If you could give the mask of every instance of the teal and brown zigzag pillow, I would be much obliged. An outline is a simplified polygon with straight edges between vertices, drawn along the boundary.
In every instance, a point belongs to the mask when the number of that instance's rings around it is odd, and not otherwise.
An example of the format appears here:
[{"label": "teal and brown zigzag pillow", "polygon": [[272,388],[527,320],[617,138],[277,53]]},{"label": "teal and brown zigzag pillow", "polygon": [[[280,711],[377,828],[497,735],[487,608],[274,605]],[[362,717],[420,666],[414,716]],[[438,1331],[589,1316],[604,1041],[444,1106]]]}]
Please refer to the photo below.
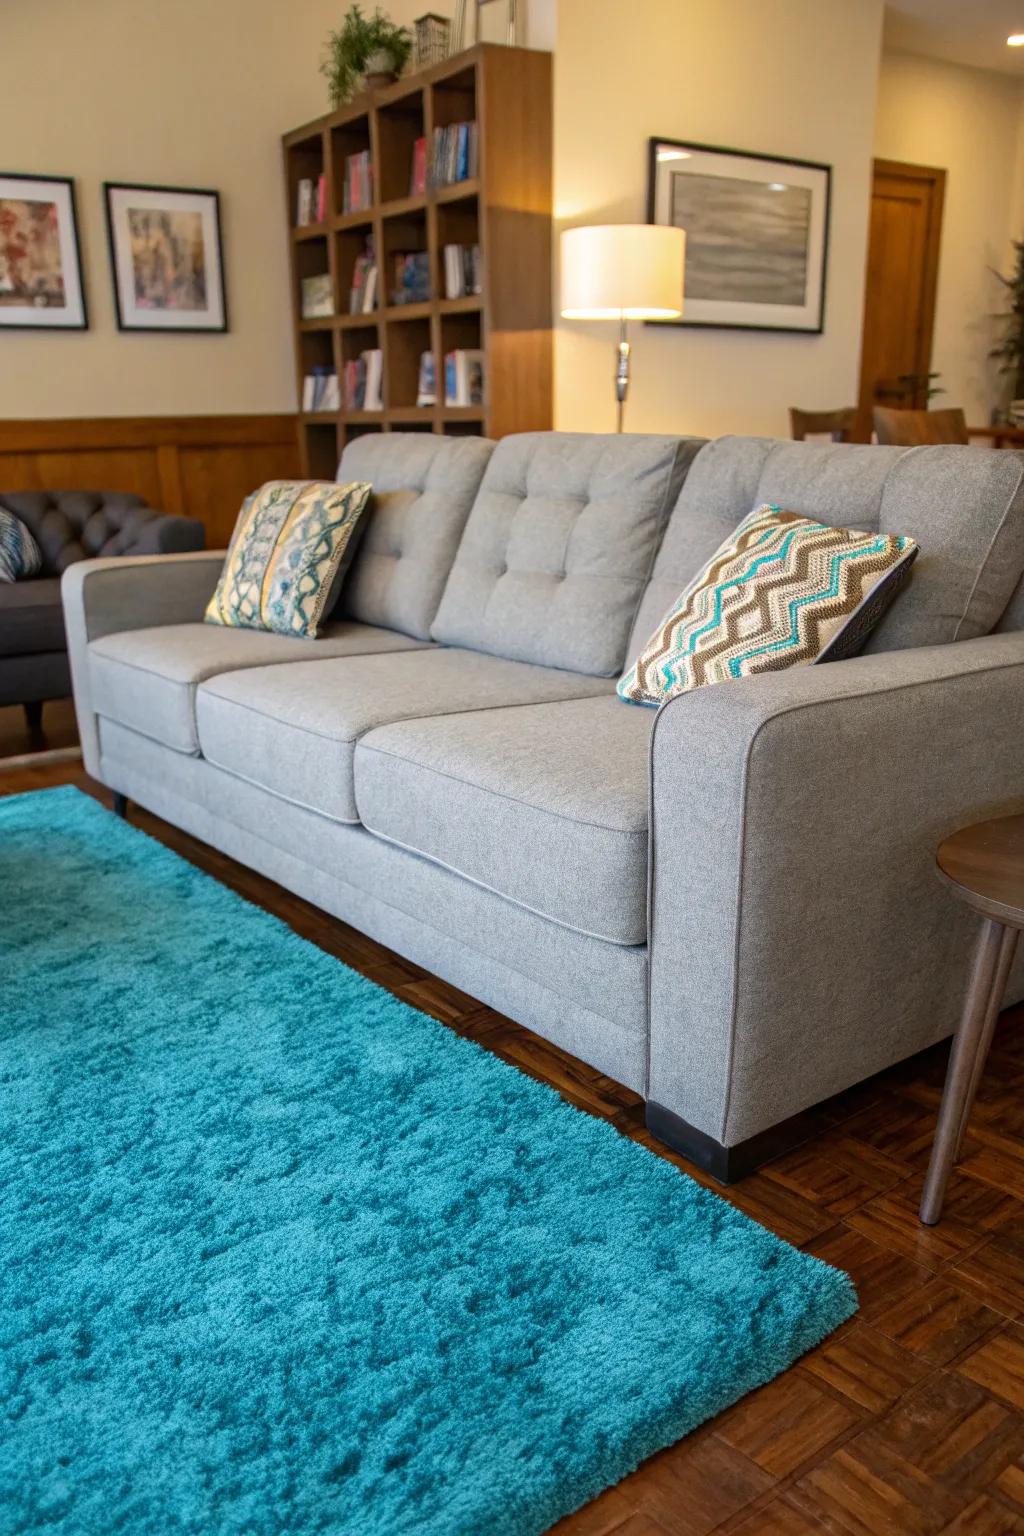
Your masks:
[{"label": "teal and brown zigzag pillow", "polygon": [[675,603],[616,689],[625,701],[657,707],[675,695],[713,683],[847,657],[856,653],[906,580],[919,548],[910,537],[837,528],[767,504],[754,510],[727,539]]}]

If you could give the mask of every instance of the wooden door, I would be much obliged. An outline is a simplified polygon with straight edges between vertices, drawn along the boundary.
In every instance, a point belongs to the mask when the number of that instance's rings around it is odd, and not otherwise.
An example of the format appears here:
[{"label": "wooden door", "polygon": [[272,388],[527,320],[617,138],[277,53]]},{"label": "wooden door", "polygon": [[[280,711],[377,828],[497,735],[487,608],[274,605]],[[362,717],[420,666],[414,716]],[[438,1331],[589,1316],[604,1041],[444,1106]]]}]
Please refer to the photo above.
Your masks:
[{"label": "wooden door", "polygon": [[927,407],[927,377],[930,367],[945,177],[945,170],[876,159],[874,169],[862,344],[859,407],[866,424],[874,404],[907,408]]}]

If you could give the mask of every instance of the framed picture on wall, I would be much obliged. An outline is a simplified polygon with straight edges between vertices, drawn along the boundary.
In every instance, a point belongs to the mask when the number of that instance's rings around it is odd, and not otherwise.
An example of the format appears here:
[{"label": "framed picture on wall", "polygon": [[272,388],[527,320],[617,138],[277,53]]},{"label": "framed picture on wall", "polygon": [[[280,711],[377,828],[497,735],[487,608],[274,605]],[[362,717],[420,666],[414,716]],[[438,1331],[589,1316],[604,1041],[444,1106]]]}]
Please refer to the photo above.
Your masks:
[{"label": "framed picture on wall", "polygon": [[686,233],[685,297],[683,318],[658,324],[819,333],[823,331],[830,200],[831,169],[827,165],[666,139],[649,140],[648,221],[683,228]]},{"label": "framed picture on wall", "polygon": [[107,221],[118,328],[125,331],[224,332],[228,329],[218,195],[217,191],[109,183],[104,184]]},{"label": "framed picture on wall", "polygon": [[88,324],[82,274],[73,183],[71,178],[0,173],[0,327],[43,329],[86,329]]}]

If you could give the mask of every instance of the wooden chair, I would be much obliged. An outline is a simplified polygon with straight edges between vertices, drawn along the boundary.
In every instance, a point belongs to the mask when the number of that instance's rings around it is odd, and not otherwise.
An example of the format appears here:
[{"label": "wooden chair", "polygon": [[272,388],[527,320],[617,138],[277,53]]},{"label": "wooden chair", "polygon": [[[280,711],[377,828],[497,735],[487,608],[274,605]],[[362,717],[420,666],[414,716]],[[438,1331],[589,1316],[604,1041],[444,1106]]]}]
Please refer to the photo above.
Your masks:
[{"label": "wooden chair", "polygon": [[791,407],[789,411],[792,439],[802,442],[809,435],[830,435],[832,442],[851,442],[857,440],[858,412],[856,408],[847,408],[830,411],[813,412]]},{"label": "wooden chair", "polygon": [[969,441],[964,411],[958,408],[935,410],[896,409],[876,406],[873,411],[874,428],[879,444],[906,446],[958,443],[965,444]]}]

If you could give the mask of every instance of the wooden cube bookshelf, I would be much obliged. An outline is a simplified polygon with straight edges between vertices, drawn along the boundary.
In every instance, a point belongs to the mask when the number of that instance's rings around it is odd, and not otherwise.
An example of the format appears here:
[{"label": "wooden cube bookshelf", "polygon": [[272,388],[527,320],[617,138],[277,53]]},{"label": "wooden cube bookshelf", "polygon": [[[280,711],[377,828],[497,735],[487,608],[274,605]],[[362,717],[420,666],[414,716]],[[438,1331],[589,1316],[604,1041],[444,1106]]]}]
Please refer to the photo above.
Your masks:
[{"label": "wooden cube bookshelf", "polygon": [[[341,450],[350,439],[368,431],[413,430],[498,437],[511,432],[551,428],[552,415],[551,189],[551,54],[480,43],[451,59],[355,100],[344,108],[283,136],[290,251],[291,299],[300,403],[304,376],[320,366],[336,369],[342,389],[345,363],[376,346],[383,352],[382,410],[299,413],[304,474],[333,476]],[[428,161],[435,127],[475,120],[478,137],[478,176],[411,196],[413,148],[418,137],[426,137]],[[455,348],[481,349],[484,360],[484,403],[478,407],[444,405],[444,355]],[[419,251],[429,255],[430,297],[425,303],[392,304],[390,291],[394,253]],[[481,294],[445,299],[444,246],[448,243],[481,246]],[[353,269],[370,240],[378,263],[377,307],[370,313],[347,313]],[[364,210],[344,212],[346,157],[364,151],[371,155],[373,202]],[[295,227],[299,181],[325,175],[326,215],[322,223]],[[331,317],[301,318],[301,281],[326,272],[330,276],[335,311]],[[416,406],[420,355],[427,350],[434,354],[437,404]]]}]

